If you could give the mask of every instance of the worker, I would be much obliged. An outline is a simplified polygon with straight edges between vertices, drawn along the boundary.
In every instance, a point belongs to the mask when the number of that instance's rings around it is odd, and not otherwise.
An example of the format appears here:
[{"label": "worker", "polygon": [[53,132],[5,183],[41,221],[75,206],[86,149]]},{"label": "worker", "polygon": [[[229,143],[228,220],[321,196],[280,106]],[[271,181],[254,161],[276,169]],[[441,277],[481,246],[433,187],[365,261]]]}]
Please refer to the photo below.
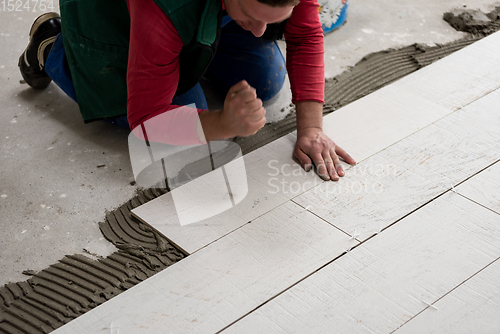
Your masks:
[{"label": "worker", "polygon": [[[183,130],[175,120],[182,110],[184,115],[196,114],[197,137],[194,141],[202,142],[255,134],[266,123],[265,110],[262,103],[279,93],[288,70],[292,93],[292,102],[296,105],[297,137],[294,154],[306,171],[310,171],[313,162],[323,180],[337,180],[345,174],[340,162],[340,158],[352,165],[356,161],[322,131],[322,107],[324,103],[324,51],[322,26],[319,20],[317,0],[127,0],[60,0],[61,17],[55,13],[46,13],[37,18],[30,31],[30,42],[18,61],[20,70],[27,84],[37,89],[45,89],[52,80],[78,104],[84,121],[89,122],[102,119],[129,127],[133,131],[161,115],[169,115],[169,121],[156,126],[156,136],[183,136]],[[223,109],[208,111],[205,97],[198,82],[203,74],[227,92]],[[275,40],[283,34],[287,45],[286,63]],[[181,108],[194,102],[195,108]]]}]

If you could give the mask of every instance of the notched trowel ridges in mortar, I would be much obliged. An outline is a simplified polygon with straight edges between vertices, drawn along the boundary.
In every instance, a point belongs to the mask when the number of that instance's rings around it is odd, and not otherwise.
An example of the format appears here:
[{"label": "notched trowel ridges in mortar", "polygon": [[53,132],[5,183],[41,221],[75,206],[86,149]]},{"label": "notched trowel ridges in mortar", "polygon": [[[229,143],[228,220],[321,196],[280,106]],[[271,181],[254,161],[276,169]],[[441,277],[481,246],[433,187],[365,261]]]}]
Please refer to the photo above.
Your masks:
[{"label": "notched trowel ridges in mortar", "polygon": [[421,67],[412,57],[416,50],[416,46],[412,46],[397,50],[389,50],[372,54],[365,57],[354,67],[350,71],[346,72],[335,78],[326,84],[325,93],[325,102],[339,108],[388,84],[417,70]]},{"label": "notched trowel ridges in mortar", "polygon": [[469,38],[446,44],[447,45],[438,45],[434,47],[421,47],[424,52],[413,55],[413,57],[422,67],[430,64],[438,60],[447,56],[452,53],[461,49],[473,43],[482,38],[483,37],[477,37],[473,38]]},{"label": "notched trowel ridges in mortar", "polygon": [[104,236],[120,249],[104,259],[95,260],[79,254],[66,256],[58,262],[36,274],[26,282],[10,283],[0,288],[0,333],[48,333],[171,265],[185,256],[160,235],[133,217],[130,213],[131,209],[163,194],[163,189],[148,189],[139,192],[134,198],[108,214],[106,220],[99,224]]},{"label": "notched trowel ridges in mortar", "polygon": [[106,239],[114,244],[118,247],[123,244],[132,244],[154,250],[158,248],[158,243],[156,233],[150,228],[140,222],[131,215],[130,211],[134,208],[145,203],[154,198],[164,193],[164,192],[153,193],[153,190],[148,189],[142,192],[131,200],[112,212],[108,213],[104,222],[98,223],[101,231]]},{"label": "notched trowel ridges in mortar", "polygon": [[289,114],[286,118],[274,123],[267,124],[262,128],[254,135],[247,137],[238,137],[234,139],[234,142],[238,144],[241,148],[243,155],[247,154],[258,148],[263,146],[277,139],[282,137],[287,134],[294,131],[296,128],[296,116],[293,112],[293,114]]}]

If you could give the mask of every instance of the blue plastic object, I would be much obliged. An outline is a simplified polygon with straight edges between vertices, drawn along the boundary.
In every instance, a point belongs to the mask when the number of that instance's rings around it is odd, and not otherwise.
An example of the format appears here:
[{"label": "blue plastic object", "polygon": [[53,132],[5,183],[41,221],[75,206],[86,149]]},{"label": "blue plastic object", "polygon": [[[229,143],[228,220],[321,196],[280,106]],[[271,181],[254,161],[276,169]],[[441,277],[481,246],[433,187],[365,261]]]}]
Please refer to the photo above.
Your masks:
[{"label": "blue plastic object", "polygon": [[347,18],[348,7],[349,5],[349,0],[320,0],[319,2],[320,6],[319,11],[320,20],[322,24],[323,31],[325,35],[329,33],[338,28],[344,24]]}]

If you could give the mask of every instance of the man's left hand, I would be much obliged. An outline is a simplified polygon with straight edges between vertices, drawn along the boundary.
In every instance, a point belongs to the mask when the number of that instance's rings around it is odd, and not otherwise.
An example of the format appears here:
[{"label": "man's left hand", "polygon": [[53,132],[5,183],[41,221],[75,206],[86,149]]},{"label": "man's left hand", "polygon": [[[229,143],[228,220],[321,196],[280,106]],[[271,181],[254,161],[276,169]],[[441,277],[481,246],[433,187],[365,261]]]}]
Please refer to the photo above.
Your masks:
[{"label": "man's left hand", "polygon": [[321,128],[312,127],[310,128],[303,128],[298,133],[294,153],[295,157],[299,160],[306,172],[312,168],[312,162],[316,166],[318,173],[323,180],[332,180],[337,181],[341,177],[346,175],[340,163],[340,158],[352,165],[356,164],[355,160],[344,150],[339,146],[323,132]]}]

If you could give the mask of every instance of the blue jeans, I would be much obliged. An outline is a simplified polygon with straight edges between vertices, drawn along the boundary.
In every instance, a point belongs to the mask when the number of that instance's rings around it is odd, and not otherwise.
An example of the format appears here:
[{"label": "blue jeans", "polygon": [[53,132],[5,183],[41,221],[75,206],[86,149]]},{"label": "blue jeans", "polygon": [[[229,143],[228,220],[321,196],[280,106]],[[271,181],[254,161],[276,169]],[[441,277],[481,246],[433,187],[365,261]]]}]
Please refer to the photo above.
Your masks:
[{"label": "blue jeans", "polygon": [[[285,60],[276,42],[256,37],[250,32],[243,29],[227,16],[223,20],[220,39],[216,54],[208,70],[221,84],[221,88],[227,92],[231,86],[242,80],[246,80],[252,87],[256,88],[258,97],[265,101],[276,95],[282,88],[286,72]],[[77,102],[76,94],[67,62],[61,33],[55,41],[45,65],[45,70],[54,82],[70,97]],[[179,96],[175,96],[172,103],[176,105],[187,105],[193,103],[200,109],[207,109],[207,101],[199,83],[189,91]],[[127,116],[106,120],[121,127],[129,128]]]}]

